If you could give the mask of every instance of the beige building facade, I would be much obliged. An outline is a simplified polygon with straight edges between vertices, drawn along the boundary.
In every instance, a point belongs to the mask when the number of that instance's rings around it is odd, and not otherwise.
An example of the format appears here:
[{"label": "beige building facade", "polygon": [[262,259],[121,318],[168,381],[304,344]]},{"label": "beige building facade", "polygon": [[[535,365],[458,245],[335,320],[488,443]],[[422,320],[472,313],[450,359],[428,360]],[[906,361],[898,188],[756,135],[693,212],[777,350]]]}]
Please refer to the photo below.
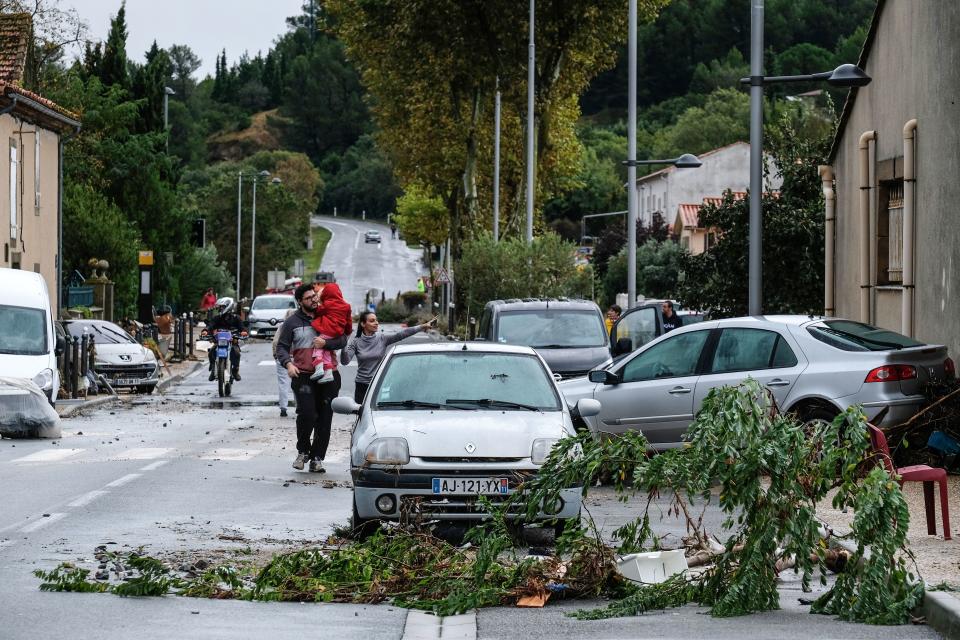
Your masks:
[{"label": "beige building facade", "polygon": [[78,119],[68,111],[21,86],[31,31],[29,14],[0,14],[0,161],[0,237],[3,245],[0,266],[39,272],[45,279],[55,313],[59,313],[61,224],[61,182],[62,138],[80,127]]},{"label": "beige building facade", "polygon": [[851,93],[844,108],[829,164],[820,168],[826,200],[825,309],[827,314],[859,320],[907,334],[928,342],[947,345],[954,359],[960,352],[960,221],[957,211],[960,200],[960,2],[918,2],[914,0],[880,0],[859,63],[872,79],[872,83]]}]

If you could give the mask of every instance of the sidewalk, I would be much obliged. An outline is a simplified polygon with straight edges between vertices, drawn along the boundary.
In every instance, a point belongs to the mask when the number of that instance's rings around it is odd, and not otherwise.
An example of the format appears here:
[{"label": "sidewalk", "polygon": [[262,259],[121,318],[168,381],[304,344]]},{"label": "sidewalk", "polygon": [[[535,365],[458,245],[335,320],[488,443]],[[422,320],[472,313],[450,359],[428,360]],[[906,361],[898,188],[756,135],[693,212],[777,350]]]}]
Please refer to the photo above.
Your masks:
[{"label": "sidewalk", "polygon": [[[61,418],[67,418],[86,410],[115,402],[127,401],[139,397],[139,394],[123,391],[114,396],[108,393],[101,393],[88,398],[68,399],[58,399],[55,408]],[[161,368],[161,377],[154,393],[161,393],[171,386],[176,384],[205,364],[205,359],[189,360],[177,363],[169,363]]]}]

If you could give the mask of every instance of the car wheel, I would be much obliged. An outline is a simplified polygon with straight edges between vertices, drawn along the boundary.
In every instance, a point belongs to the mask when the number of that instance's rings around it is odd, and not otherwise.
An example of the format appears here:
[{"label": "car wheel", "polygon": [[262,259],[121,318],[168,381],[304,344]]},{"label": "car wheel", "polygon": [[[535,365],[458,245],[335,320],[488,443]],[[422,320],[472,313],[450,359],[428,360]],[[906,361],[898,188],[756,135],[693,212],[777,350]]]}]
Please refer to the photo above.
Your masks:
[{"label": "car wheel", "polygon": [[798,413],[800,418],[805,428],[809,431],[819,428],[821,425],[830,423],[835,419],[838,414],[837,410],[833,410],[820,406],[815,406]]},{"label": "car wheel", "polygon": [[579,522],[580,517],[578,516],[574,518],[556,520],[553,525],[554,536],[555,540],[560,538],[564,532],[575,527]]},{"label": "car wheel", "polygon": [[351,526],[353,540],[361,541],[365,540],[373,535],[380,528],[380,522],[375,519],[368,519],[360,518],[354,498],[352,505]]}]

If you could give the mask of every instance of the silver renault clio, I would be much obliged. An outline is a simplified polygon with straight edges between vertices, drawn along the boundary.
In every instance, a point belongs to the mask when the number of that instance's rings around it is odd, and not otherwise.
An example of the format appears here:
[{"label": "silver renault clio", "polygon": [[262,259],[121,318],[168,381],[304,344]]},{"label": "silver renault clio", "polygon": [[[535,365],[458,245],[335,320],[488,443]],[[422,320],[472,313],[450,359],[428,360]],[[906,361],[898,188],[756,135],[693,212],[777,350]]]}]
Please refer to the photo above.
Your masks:
[{"label": "silver renault clio", "polygon": [[[362,406],[345,396],[333,400],[335,412],[359,414],[351,440],[351,470],[353,482],[353,525],[356,530],[382,520],[399,520],[402,514],[417,515],[427,520],[478,520],[487,516],[477,500],[483,495],[496,504],[514,492],[520,483],[536,474],[557,440],[575,433],[571,413],[585,418],[601,410],[597,401],[586,399],[567,407],[544,360],[530,347],[471,342],[399,345],[390,350],[376,373]],[[559,502],[544,506],[537,519],[560,522],[580,516],[580,488],[571,487],[562,492]]]},{"label": "silver renault clio", "polygon": [[583,421],[593,433],[621,433],[628,430],[640,430],[655,450],[682,446],[684,433],[712,388],[737,384],[750,376],[770,389],[782,410],[792,412],[804,421],[829,420],[851,405],[861,405],[869,419],[885,426],[899,424],[917,412],[925,403],[924,384],[955,377],[955,367],[944,346],[930,344],[860,322],[838,318],[788,315],[735,318],[704,322],[673,331],[650,342],[624,358],[593,371],[586,377],[565,381],[558,385],[569,403],[592,397],[603,405],[599,414]]}]

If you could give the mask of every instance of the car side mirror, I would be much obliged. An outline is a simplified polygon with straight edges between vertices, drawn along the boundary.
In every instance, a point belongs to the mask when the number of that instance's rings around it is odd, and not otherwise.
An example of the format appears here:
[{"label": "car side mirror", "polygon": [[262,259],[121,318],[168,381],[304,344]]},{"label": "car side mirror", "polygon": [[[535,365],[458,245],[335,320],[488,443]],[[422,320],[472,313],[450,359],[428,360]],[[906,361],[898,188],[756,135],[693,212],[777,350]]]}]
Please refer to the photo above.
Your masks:
[{"label": "car side mirror", "polygon": [[58,335],[56,339],[55,348],[55,354],[58,358],[64,354],[66,347],[66,341],[64,337]]},{"label": "car side mirror", "polygon": [[580,417],[589,417],[597,415],[601,412],[601,403],[595,399],[583,398],[576,403],[575,410]]},{"label": "car side mirror", "polygon": [[620,376],[612,372],[604,370],[594,370],[589,372],[588,377],[589,380],[594,383],[599,383],[607,385],[614,385],[620,383]]},{"label": "car side mirror", "polygon": [[334,399],[330,405],[335,413],[348,415],[353,414],[359,414],[360,406],[351,398],[345,396],[341,396]]}]

